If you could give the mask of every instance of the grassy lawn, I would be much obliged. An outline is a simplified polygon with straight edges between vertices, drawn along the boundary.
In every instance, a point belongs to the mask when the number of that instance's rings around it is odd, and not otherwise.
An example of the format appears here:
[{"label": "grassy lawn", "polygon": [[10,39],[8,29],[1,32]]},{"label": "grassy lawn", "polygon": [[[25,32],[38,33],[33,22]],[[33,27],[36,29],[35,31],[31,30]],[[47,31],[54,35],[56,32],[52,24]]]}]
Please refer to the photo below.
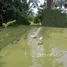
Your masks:
[{"label": "grassy lawn", "polygon": [[[10,27],[4,30],[6,31],[3,31],[3,28],[0,28],[1,32],[0,33],[1,37],[0,35],[0,39],[4,39],[2,40],[4,41],[0,42],[0,49],[2,49],[0,52],[0,67],[30,67],[28,66],[32,64],[32,58],[30,54],[30,47],[29,47],[26,39],[23,38],[27,35],[27,30],[28,32],[31,27],[29,26],[18,26],[16,27]],[[16,44],[15,41],[17,40],[19,39],[19,40]]]},{"label": "grassy lawn", "polygon": [[9,27],[5,29],[4,28],[0,28],[0,50],[7,45],[11,43],[16,39],[25,33],[30,27],[29,26],[25,26],[19,25],[21,26]]},{"label": "grassy lawn", "polygon": [[0,63],[0,67],[29,67],[32,63],[32,58],[30,54],[30,47],[28,45],[27,40],[24,39],[24,35],[23,37],[22,35],[20,41],[16,44],[11,45],[13,44],[11,44],[7,46],[3,49],[1,50],[0,55],[1,56],[0,61],[1,65]]},{"label": "grassy lawn", "polygon": [[43,32],[45,33],[43,33],[45,45],[46,43],[49,47],[49,45],[56,46],[61,46],[59,47],[64,46],[62,47],[67,48],[67,28],[61,28],[49,27],[44,27],[44,31]]},{"label": "grassy lawn", "polygon": [[[5,37],[2,39],[5,39],[1,42],[2,44],[1,43],[1,48],[2,50],[0,52],[0,67],[28,67],[35,64],[35,63],[37,64],[43,64],[43,66],[41,67],[53,67],[53,63],[54,61],[54,66],[57,67],[63,67],[63,66],[65,64],[66,64],[64,67],[65,67],[67,66],[67,64],[66,65],[67,60],[67,54],[62,52],[67,51],[67,28],[63,28],[49,27],[42,27],[42,29],[38,35],[38,37],[44,36],[43,37],[43,43],[42,45],[38,45],[37,42],[35,42],[39,40],[39,38],[35,39],[32,38],[32,42],[30,42],[30,44],[29,46],[29,43],[28,39],[24,39],[26,38],[24,37],[30,33],[32,34],[32,33],[31,31],[36,27],[34,26],[31,27],[27,26],[28,27],[24,26],[19,26],[17,27],[11,27],[4,30],[6,31],[1,31],[0,33],[1,36],[0,37],[0,38],[3,37]],[[31,49],[34,47],[30,48],[31,47],[30,45],[36,45],[37,44],[37,46],[42,46],[43,48],[42,47],[44,54],[45,55],[41,57],[41,54],[40,57],[34,57],[32,58],[31,52],[33,51]],[[37,51],[40,50],[38,48],[40,47],[36,48],[36,46],[35,46],[34,50],[37,49],[37,50],[35,53],[37,52],[36,56],[38,53]],[[60,59],[61,58],[65,61],[61,62],[60,60],[58,61],[57,59]],[[20,40],[16,43],[14,42],[18,39],[20,38]],[[34,61],[34,63],[32,62],[33,58],[35,60],[37,61]],[[0,28],[0,30],[2,30],[2,28]],[[7,46],[4,48],[2,47]],[[39,52],[40,54],[41,49]],[[28,34],[27,32],[28,29]],[[31,38],[29,39],[31,40]],[[2,46],[3,45],[5,46]]]},{"label": "grassy lawn", "polygon": [[[67,65],[66,62],[67,62],[67,59],[66,56],[67,56],[67,53],[64,53],[64,51],[67,51],[67,28],[56,28],[56,27],[43,27],[43,42],[44,42],[44,49],[45,49],[45,54],[47,55],[44,57],[44,62],[45,64],[44,64],[44,67],[46,66],[46,67],[53,67],[53,62],[54,62],[55,67],[66,67]],[[63,59],[63,62],[60,60]],[[59,60],[57,60],[58,58]],[[56,60],[56,61],[55,60]],[[55,61],[55,62],[54,61]],[[63,66],[64,65],[64,66]]]}]

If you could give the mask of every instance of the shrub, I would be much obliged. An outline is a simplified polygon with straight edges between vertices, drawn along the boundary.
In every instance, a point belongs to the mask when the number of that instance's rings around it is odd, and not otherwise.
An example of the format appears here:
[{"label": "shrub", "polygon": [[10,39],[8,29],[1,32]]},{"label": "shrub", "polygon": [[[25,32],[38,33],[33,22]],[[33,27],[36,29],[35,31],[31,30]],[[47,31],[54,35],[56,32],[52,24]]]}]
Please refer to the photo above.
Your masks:
[{"label": "shrub", "polygon": [[52,26],[59,27],[63,27],[67,26],[66,24],[67,24],[66,20],[65,16],[66,18],[66,15],[61,13],[61,11],[59,10],[54,10],[48,9],[44,9],[43,13],[43,17],[42,24],[46,26]]},{"label": "shrub", "polygon": [[34,23],[38,24],[39,22],[40,24],[40,20],[38,16],[36,16],[34,20]]}]

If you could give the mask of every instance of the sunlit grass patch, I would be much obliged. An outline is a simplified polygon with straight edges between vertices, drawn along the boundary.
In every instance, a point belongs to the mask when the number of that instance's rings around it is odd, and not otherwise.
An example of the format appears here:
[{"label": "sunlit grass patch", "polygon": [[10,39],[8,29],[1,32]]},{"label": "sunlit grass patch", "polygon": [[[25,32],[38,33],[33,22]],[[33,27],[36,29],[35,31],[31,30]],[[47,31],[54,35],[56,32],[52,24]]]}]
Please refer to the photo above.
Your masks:
[{"label": "sunlit grass patch", "polygon": [[55,46],[63,46],[63,48],[67,48],[67,28],[61,28],[49,27],[45,27],[43,32],[44,40],[44,46],[45,44],[48,48],[50,45]]}]

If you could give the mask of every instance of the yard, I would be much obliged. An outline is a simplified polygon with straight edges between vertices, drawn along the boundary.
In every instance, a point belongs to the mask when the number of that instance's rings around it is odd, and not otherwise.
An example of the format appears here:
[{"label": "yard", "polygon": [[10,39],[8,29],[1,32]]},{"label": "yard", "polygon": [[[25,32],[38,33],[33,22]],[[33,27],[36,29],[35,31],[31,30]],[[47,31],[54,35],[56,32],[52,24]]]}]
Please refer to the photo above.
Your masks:
[{"label": "yard", "polygon": [[19,25],[21,26],[16,26],[4,28],[1,27],[0,30],[0,50],[7,45],[13,42],[17,39],[19,38],[17,37],[21,37],[22,34],[26,34],[24,33],[30,28],[25,26]]},{"label": "yard", "polygon": [[[3,39],[2,44],[0,44],[1,46],[5,45],[5,47],[1,47],[4,49],[1,49],[0,54],[0,65],[1,65],[0,67],[46,67],[44,66],[49,67],[66,67],[67,65],[67,57],[66,59],[67,55],[67,34],[66,36],[67,32],[67,28],[63,28],[49,27],[44,27],[40,26],[42,27],[37,26],[39,27],[34,26],[30,27],[32,26],[20,26],[16,27],[11,27],[6,29],[5,32],[6,33],[0,33],[2,35],[5,36],[4,40]],[[7,36],[5,35],[9,34],[11,35]],[[3,36],[0,36],[0,38],[1,37]],[[3,30],[2,32],[4,32]]]}]

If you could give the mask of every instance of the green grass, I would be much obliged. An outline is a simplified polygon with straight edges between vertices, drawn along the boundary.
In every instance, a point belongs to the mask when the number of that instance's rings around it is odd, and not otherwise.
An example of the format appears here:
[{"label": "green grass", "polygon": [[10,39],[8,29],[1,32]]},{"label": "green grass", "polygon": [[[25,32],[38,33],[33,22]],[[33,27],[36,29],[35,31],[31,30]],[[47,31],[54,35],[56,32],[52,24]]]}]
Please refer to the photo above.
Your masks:
[{"label": "green grass", "polygon": [[[44,59],[44,67],[46,66],[47,67],[53,67],[53,63],[52,62],[57,59],[62,57],[67,53],[63,53],[63,51],[67,51],[67,28],[63,28],[49,27],[44,27],[43,30],[43,40],[44,44],[45,54],[49,56],[45,56]],[[60,62],[56,61],[55,63],[55,67],[63,67],[64,63],[66,63],[66,62],[62,63],[64,62],[58,61]],[[55,51],[53,55],[52,56],[50,55],[52,51],[52,48],[56,50],[53,51]],[[67,61],[67,59],[65,60]],[[65,58],[66,58],[66,57],[65,56]],[[64,58],[63,57],[63,59],[64,59]]]},{"label": "green grass", "polygon": [[62,28],[50,27],[44,27],[44,32],[43,30],[44,34],[43,32],[44,36],[43,34],[45,43],[50,45],[51,43],[51,45],[60,46],[64,46],[64,48],[67,48],[67,28]]},{"label": "green grass", "polygon": [[[0,28],[1,32],[0,30],[0,36],[1,34],[0,39],[3,41],[1,42],[0,43],[0,49],[2,49],[0,52],[0,67],[29,67],[32,63],[32,58],[30,54],[30,48],[28,44],[26,39],[23,38],[28,34],[26,33],[30,30],[31,26],[13,26],[15,27],[10,27],[3,29],[4,28]],[[20,39],[17,43],[13,43],[18,39]],[[2,40],[3,39],[5,40]]]},{"label": "green grass", "polygon": [[[3,37],[4,37],[4,41],[3,39],[2,43],[0,43],[0,47],[2,50],[0,52],[0,58],[1,56],[0,61],[0,67],[29,67],[32,63],[32,58],[30,54],[30,48],[28,44],[26,39],[23,38],[27,35],[27,33],[31,27],[29,26],[17,26],[15,27],[9,27],[4,30],[6,31],[3,31],[3,28],[0,28],[2,31],[0,33],[1,37],[0,35],[0,38]],[[13,40],[15,43],[15,40],[19,39],[20,38],[20,40],[18,41],[19,42],[15,44],[14,42],[12,45]],[[8,36],[5,35],[9,34],[8,35]]]},{"label": "green grass", "polygon": [[7,45],[11,43],[16,39],[25,33],[30,27],[28,26],[24,26],[20,25],[20,26],[9,27],[5,28],[0,28],[0,50],[6,46]]},{"label": "green grass", "polygon": [[[30,45],[29,47],[27,39],[24,39],[24,37],[29,33],[25,32],[31,28],[33,28],[36,26],[30,26],[32,27],[26,26],[28,27],[24,26],[20,26],[16,27],[13,27],[7,28],[5,31],[7,33],[3,33],[5,32],[3,31],[0,32],[0,35],[3,35],[5,38],[4,37],[5,40],[3,44],[8,43],[7,46],[0,51],[0,58],[1,56],[0,61],[0,65],[3,65],[1,66],[0,67],[28,67],[32,65],[33,64],[32,59]],[[61,58],[62,56],[63,54],[64,56],[63,51],[66,50],[67,50],[67,28],[63,28],[49,27],[41,27],[43,28],[42,31],[41,30],[38,36],[40,35],[41,36],[42,34],[43,38],[43,42],[44,50],[44,55],[45,53],[44,57],[41,58],[43,59],[39,58],[35,58],[37,59],[37,63],[40,63],[40,60],[44,60],[42,61],[44,62],[43,67],[47,66],[45,67],[53,67],[53,63],[57,58]],[[51,51],[52,48],[56,48],[57,53],[56,51],[55,54],[57,56],[52,56],[50,55]],[[63,67],[63,63],[61,62],[57,62],[56,60],[55,65],[55,67]],[[10,43],[18,38],[20,36],[21,37],[19,42],[16,44],[8,44]],[[6,36],[8,31],[9,35],[10,34],[7,38]],[[2,28],[0,28],[0,30],[2,30]],[[0,36],[1,39],[2,36],[1,36]]]},{"label": "green grass", "polygon": [[[1,67],[29,67],[32,63],[32,58],[30,54],[30,48],[27,42],[28,41],[24,39],[24,36],[26,35],[22,36],[21,37],[20,41],[16,44],[11,45],[13,44],[11,44],[7,46],[3,49],[2,50],[1,52],[0,50],[0,56],[2,56],[0,60],[1,60],[1,64],[0,65],[3,65]],[[2,63],[3,61],[3,64]]]}]

